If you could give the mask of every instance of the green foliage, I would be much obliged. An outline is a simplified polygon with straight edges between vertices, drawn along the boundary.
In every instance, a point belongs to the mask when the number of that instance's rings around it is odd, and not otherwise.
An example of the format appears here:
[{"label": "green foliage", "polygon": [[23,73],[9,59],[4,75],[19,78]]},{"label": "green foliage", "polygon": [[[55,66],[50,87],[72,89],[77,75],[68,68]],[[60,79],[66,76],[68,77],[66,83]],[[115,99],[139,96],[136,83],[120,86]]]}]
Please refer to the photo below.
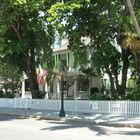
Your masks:
[{"label": "green foliage", "polygon": [[[118,10],[120,3],[115,0],[109,1],[108,0],[102,1],[97,0],[93,1],[87,0],[88,1],[82,0],[76,0],[78,1],[72,0],[68,0],[70,1],[65,1],[64,4],[60,3],[59,2],[52,6],[50,10],[48,12],[50,15],[49,19],[62,36],[65,35],[68,37],[69,41],[69,48],[73,51],[74,51],[75,58],[75,62],[81,65],[87,63],[86,58],[86,49],[87,47],[91,47],[92,49],[93,45],[91,44],[94,44],[94,46],[98,44],[103,45],[101,44],[107,41],[105,40],[112,40],[115,36],[115,31],[117,30],[119,14],[115,14],[120,12]],[[85,37],[85,36],[91,38],[91,42],[88,46],[84,44],[81,40],[81,37]]]},{"label": "green foliage", "polygon": [[1,77],[10,78],[19,78],[21,74],[21,72],[18,68],[3,61],[3,57],[0,61],[0,66],[1,64],[0,71],[0,75]]},{"label": "green foliage", "polygon": [[[11,92],[15,92],[19,86],[19,83],[21,75],[21,71],[16,67],[12,65],[6,63],[2,61],[2,60],[1,58],[0,65],[1,65],[0,70],[0,76],[2,83],[0,83],[2,87],[3,90],[4,88],[5,92],[8,92],[10,90]],[[7,93],[6,94],[7,96]]]},{"label": "green foliage", "polygon": [[[53,2],[45,0],[7,0],[5,1],[1,1],[0,8],[0,17],[1,15],[0,24],[0,54],[6,61],[8,63],[17,67],[22,71],[24,71],[27,75],[30,81],[30,86],[31,92],[35,95],[39,93],[38,88],[37,80],[37,76],[35,72],[37,67],[38,63],[40,63],[44,65],[50,66],[52,62],[51,57],[52,52],[51,47],[51,45],[53,41],[54,31],[51,24],[47,21],[48,14],[46,12],[54,1]],[[44,59],[45,61],[46,59],[45,64],[44,63]]]},{"label": "green foliage", "polygon": [[127,84],[128,82],[128,88],[130,91],[135,87],[136,83],[136,79],[131,79],[133,78],[129,79],[128,78]]},{"label": "green foliage", "polygon": [[[96,66],[98,73],[111,73],[113,77],[117,76],[120,72],[122,66],[120,62],[121,62],[122,54],[116,49],[112,43],[116,38],[120,45],[122,41],[122,32],[130,31],[134,32],[130,18],[130,16],[127,11],[124,1],[112,0],[69,0],[62,3],[61,0],[56,1],[46,0],[1,0],[0,7],[0,55],[5,59],[7,64],[16,66],[21,70],[31,74],[31,70],[38,66],[39,63],[51,73],[53,66],[52,51],[50,47],[54,40],[54,31],[58,31],[63,39],[63,35],[69,39],[69,49],[73,51],[75,56],[75,67],[78,63],[82,68],[87,64],[92,63],[91,67]],[[134,5],[137,17],[139,22],[140,8],[138,2],[140,1],[136,0]],[[87,48],[91,49],[92,57],[92,62],[87,61]],[[90,43],[86,44],[82,41],[82,37],[90,37]],[[32,60],[31,58],[31,49],[34,52]],[[26,69],[29,64],[31,69]]]},{"label": "green foliage", "polygon": [[101,100],[101,96],[100,98],[99,94],[94,93],[96,94],[91,95],[89,99],[92,100]]},{"label": "green foliage", "polygon": [[133,100],[140,100],[140,85],[136,85],[132,91],[133,92],[131,92],[126,95],[126,99]]},{"label": "green foliage", "polygon": [[97,87],[93,87],[95,88],[91,88],[90,91],[90,100],[100,100],[99,91]]},{"label": "green foliage", "polygon": [[45,97],[45,93],[46,95],[45,91],[40,91],[39,97],[40,99],[44,99]]},{"label": "green foliage", "polygon": [[0,92],[0,98],[14,98],[14,93],[9,92],[5,93],[1,91]]},{"label": "green foliage", "polygon": [[92,60],[93,64],[97,69],[98,73],[102,74],[101,73],[101,72],[106,73],[108,73],[108,69],[110,69],[114,75],[115,74],[117,73],[118,74],[120,73],[121,65],[121,55],[119,51],[109,42],[106,42],[104,45],[99,48],[97,48],[97,50],[93,52],[92,56]]},{"label": "green foliage", "polygon": [[[134,28],[133,28],[126,4],[124,1],[110,0],[112,1],[106,0],[103,1],[99,0],[70,0],[63,3],[59,2],[52,6],[48,12],[50,15],[49,19],[62,36],[66,35],[69,40],[69,48],[74,52],[75,58],[75,62],[79,64],[83,67],[83,64],[90,63],[86,59],[86,48],[89,47],[93,52],[92,57],[92,61],[93,65],[97,68],[98,73],[102,74],[103,73],[108,73],[112,79],[111,85],[115,85],[114,81],[116,81],[116,87],[118,87],[121,85],[118,85],[118,73],[119,75],[122,69],[122,72],[123,81],[121,87],[122,92],[124,87],[125,89],[126,82],[124,82],[126,78],[125,74],[128,72],[123,69],[128,69],[127,65],[130,65],[124,62],[128,58],[127,53],[118,52],[118,50],[112,44],[114,41],[114,39],[117,39],[117,44],[121,45],[122,39],[121,33],[127,28],[131,29],[134,33]],[[90,44],[86,45],[80,39],[85,36],[91,38]],[[134,6],[137,8],[134,10],[139,11],[139,6],[138,1],[135,1]],[[132,43],[130,46],[132,47]]]},{"label": "green foliage", "polygon": [[[51,51],[50,47],[52,43],[53,39],[53,35],[54,33],[51,25],[46,23],[49,22],[45,19],[47,19],[46,9],[47,7],[48,9],[51,4],[52,3],[45,0],[9,0],[5,1],[2,1],[1,6],[0,4],[1,9],[0,13],[1,17],[0,22],[0,34],[1,32],[0,39],[0,44],[1,44],[0,48],[2,55],[7,58],[10,63],[17,65],[23,70],[26,72],[26,56],[29,52],[29,50],[31,46],[31,41],[35,51],[35,55],[42,61],[47,58],[49,64],[50,62]],[[13,57],[13,59],[10,58]]]}]

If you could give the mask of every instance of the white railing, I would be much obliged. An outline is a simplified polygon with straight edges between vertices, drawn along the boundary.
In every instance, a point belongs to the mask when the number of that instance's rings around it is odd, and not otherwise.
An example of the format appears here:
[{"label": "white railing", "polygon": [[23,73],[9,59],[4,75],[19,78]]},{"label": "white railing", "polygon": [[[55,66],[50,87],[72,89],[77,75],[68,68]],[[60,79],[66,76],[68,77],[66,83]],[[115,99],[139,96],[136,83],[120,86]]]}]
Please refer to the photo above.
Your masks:
[{"label": "white railing", "polygon": [[[97,101],[79,100],[65,100],[64,103],[64,107],[66,112],[69,111],[79,113],[88,113],[105,114],[111,115],[134,116],[140,116],[140,101]],[[22,108],[26,109],[30,108],[31,109],[50,110],[59,111],[60,109],[60,100],[54,100],[36,99],[24,99],[17,98],[13,99],[0,99],[0,108]]]}]

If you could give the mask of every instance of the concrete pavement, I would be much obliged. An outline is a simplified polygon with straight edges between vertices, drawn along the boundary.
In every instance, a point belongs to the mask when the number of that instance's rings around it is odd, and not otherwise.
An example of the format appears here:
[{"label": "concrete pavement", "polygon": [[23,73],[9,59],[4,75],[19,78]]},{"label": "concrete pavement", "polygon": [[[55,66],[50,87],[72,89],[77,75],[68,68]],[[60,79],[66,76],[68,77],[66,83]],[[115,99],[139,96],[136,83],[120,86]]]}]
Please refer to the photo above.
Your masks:
[{"label": "concrete pavement", "polygon": [[69,122],[50,120],[42,120],[34,118],[27,119],[25,118],[21,119],[15,116],[5,115],[0,115],[0,136],[1,140],[52,140],[95,140],[123,140],[130,140],[134,139],[135,140],[139,140],[140,134],[140,129],[136,128],[112,127],[110,127],[98,125],[91,123],[73,122]]},{"label": "concrete pavement", "polygon": [[0,114],[13,115],[20,117],[33,118],[42,119],[55,120],[67,122],[87,122],[91,123],[105,126],[122,127],[127,127],[140,128],[140,116],[122,116],[100,115],[102,114],[88,114],[82,113],[84,114],[78,113],[66,112],[66,116],[62,118],[63,117],[59,117],[59,112],[55,111],[42,110],[32,109],[18,109],[4,108],[0,108]]}]

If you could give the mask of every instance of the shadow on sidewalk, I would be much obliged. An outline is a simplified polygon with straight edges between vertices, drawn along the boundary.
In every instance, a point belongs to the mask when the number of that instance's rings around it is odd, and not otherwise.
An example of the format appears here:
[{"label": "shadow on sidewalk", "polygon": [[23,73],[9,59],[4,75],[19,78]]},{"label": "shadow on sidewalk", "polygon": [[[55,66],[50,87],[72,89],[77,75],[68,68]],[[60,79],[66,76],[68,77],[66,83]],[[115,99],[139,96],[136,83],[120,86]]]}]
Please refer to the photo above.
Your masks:
[{"label": "shadow on sidewalk", "polygon": [[[53,131],[67,129],[75,128],[79,128],[86,127],[95,132],[97,132],[96,136],[97,135],[108,135],[107,131],[108,130],[100,126],[93,124],[89,123],[85,123],[81,122],[83,123],[77,122],[64,122],[50,121],[51,122],[47,122],[53,124],[57,124],[60,126],[55,126],[43,128],[40,130],[46,130]],[[81,133],[83,133],[82,131]]]},{"label": "shadow on sidewalk", "polygon": [[3,121],[9,121],[17,119],[26,119],[23,117],[24,118],[14,115],[4,115],[0,114],[0,122]]},{"label": "shadow on sidewalk", "polygon": [[[135,135],[140,136],[140,129],[139,129],[136,131],[135,131],[130,128],[129,127],[127,131],[125,127],[125,130],[123,131],[118,131],[118,130],[116,131],[117,128],[116,127],[112,127],[112,129],[111,131],[108,127],[100,126],[95,124],[82,122],[83,123],[77,122],[63,122],[49,121],[51,122],[47,122],[53,124],[58,124],[58,126],[47,127],[40,129],[44,131],[46,130],[53,131],[62,130],[74,128],[80,128],[84,127],[82,128],[86,127],[95,133],[96,133],[97,136],[108,135],[115,134],[122,135],[126,135],[133,136]],[[80,133],[85,133],[83,132],[82,132]]]}]

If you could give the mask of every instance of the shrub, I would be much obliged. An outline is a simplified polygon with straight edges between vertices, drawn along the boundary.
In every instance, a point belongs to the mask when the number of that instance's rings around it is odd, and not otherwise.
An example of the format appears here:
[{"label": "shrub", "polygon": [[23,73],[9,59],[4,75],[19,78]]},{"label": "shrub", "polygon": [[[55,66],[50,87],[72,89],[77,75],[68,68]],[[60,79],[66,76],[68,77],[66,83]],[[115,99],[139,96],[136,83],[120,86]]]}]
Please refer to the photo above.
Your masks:
[{"label": "shrub", "polygon": [[45,97],[45,93],[46,95],[45,91],[40,91],[39,93],[39,97],[40,99],[44,99]]},{"label": "shrub", "polygon": [[136,85],[132,91],[133,92],[131,92],[126,95],[126,99],[135,100],[140,100],[140,85]]},{"label": "shrub", "polygon": [[7,93],[3,93],[1,94],[1,98],[14,98],[14,93],[8,92]]}]

